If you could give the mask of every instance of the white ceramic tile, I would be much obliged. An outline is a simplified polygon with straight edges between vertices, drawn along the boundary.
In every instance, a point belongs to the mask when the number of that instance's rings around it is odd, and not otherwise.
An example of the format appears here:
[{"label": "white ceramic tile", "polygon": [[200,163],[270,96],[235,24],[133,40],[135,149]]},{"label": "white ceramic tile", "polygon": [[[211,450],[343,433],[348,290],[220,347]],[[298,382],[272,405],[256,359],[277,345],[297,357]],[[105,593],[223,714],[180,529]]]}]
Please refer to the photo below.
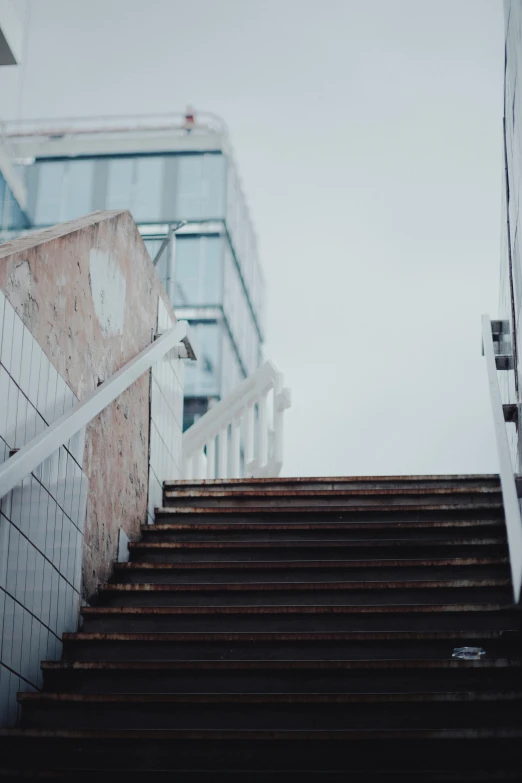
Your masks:
[{"label": "white ceramic tile", "polygon": [[27,418],[28,402],[26,398],[20,390],[18,390],[18,400],[16,418],[16,427],[13,448],[20,448],[25,445],[26,423]]},{"label": "white ceramic tile", "polygon": [[45,410],[40,412],[49,425],[55,420],[55,411],[56,395],[58,379],[58,375],[57,371],[53,365],[49,362],[46,402]]},{"label": "white ceramic tile", "polygon": [[6,435],[8,414],[8,405],[9,385],[10,381],[9,376],[5,368],[0,365],[0,437],[7,441]]},{"label": "white ceramic tile", "polygon": [[21,361],[22,357],[23,335],[24,326],[22,321],[15,312],[13,324],[12,349],[11,360],[11,366],[10,373],[15,382],[20,386]]},{"label": "white ceramic tile", "polygon": [[29,387],[33,345],[35,341],[28,329],[24,324],[23,329],[20,376],[19,385],[23,392],[28,396]]},{"label": "white ceramic tile", "polygon": [[6,300],[4,295],[0,290],[0,351],[2,346],[3,324],[4,318],[5,302]]},{"label": "white ceramic tile", "polygon": [[47,396],[49,372],[51,366],[46,354],[42,351],[41,355],[40,368],[38,380],[37,405],[37,409],[46,421],[47,425],[49,423],[46,418],[45,414],[47,406]]},{"label": "white ceramic tile", "polygon": [[57,419],[63,415],[65,409],[65,405],[67,393],[67,386],[65,382],[61,376],[57,372],[57,381],[55,397],[55,407],[53,417],[53,421]]},{"label": "white ceramic tile", "polygon": [[9,302],[5,299],[2,341],[0,355],[0,360],[9,373],[11,370],[11,360],[13,341],[13,337],[15,313],[14,309]]}]

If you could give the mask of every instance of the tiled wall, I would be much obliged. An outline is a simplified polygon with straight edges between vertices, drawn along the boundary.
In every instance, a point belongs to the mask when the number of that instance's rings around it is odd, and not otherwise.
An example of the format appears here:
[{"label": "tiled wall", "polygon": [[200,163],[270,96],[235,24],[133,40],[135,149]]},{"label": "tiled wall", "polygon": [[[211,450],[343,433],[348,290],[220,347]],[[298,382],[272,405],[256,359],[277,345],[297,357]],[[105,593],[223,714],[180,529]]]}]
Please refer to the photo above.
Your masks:
[{"label": "tiled wall", "polygon": [[[151,406],[148,522],[154,522],[154,508],[162,505],[162,485],[164,480],[173,480],[181,478],[181,449],[182,437],[184,365],[182,360],[167,354],[164,359],[153,367],[151,375]],[[172,326],[172,320],[162,300],[158,301],[158,333],[162,333]]]},{"label": "tiled wall", "polygon": [[[40,660],[60,658],[62,632],[76,630],[80,595],[82,545],[88,482],[82,471],[85,432],[80,432],[68,444],[57,451],[18,487],[0,500],[0,725],[13,722],[17,715],[16,691],[37,689],[41,683]],[[76,398],[5,297],[0,291],[0,463],[8,459],[10,450],[22,446],[75,404]]]}]

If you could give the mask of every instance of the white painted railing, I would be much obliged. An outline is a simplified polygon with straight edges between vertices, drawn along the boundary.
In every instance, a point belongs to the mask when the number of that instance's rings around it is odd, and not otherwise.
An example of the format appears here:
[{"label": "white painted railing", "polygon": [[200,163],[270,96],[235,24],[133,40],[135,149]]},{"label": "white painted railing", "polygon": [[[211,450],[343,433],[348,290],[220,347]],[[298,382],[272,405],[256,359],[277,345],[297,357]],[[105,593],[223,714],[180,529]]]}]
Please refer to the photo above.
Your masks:
[{"label": "white painted railing", "polygon": [[499,387],[491,322],[489,316],[482,315],[482,331],[484,355],[486,359],[487,371],[497,450],[501,486],[506,524],[514,599],[517,604],[519,602],[522,578],[522,522],[514,472],[511,459],[503,407]]},{"label": "white painted railing", "polygon": [[291,405],[290,390],[283,387],[283,375],[267,360],[258,370],[239,384],[233,392],[210,409],[183,434],[183,479],[239,478],[243,475],[251,477],[267,477],[279,475],[283,460],[283,437],[284,411]]},{"label": "white painted railing", "polygon": [[0,499],[10,491],[87,424],[166,354],[175,349],[179,352],[179,358],[194,358],[188,335],[188,324],[180,320],[176,325],[164,333],[85,398],[7,460],[0,468]]}]

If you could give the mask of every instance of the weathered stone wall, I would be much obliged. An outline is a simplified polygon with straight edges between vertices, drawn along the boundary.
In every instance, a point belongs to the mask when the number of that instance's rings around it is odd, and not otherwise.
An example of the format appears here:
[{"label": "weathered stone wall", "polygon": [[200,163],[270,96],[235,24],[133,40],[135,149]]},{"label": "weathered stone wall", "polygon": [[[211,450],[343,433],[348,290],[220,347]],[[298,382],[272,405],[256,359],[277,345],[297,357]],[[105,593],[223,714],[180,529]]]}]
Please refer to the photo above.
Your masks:
[{"label": "weathered stone wall", "polygon": [[[18,239],[0,246],[0,287],[54,366],[80,400],[149,344],[156,328],[159,298],[174,321],[174,314],[130,213],[126,212],[99,212]],[[136,538],[147,514],[149,438],[149,374],[146,374],[92,422],[87,431],[83,468],[89,479],[89,485],[83,566],[83,593],[87,598],[108,575],[117,551],[118,533],[120,526],[130,538]]]}]

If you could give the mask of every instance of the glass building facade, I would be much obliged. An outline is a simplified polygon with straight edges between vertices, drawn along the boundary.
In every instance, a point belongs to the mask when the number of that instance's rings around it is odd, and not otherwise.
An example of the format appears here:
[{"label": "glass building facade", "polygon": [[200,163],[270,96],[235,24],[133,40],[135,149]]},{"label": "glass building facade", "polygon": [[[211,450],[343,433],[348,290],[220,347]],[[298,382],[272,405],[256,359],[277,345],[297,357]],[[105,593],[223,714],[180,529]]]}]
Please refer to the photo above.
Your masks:
[{"label": "glass building facade", "polygon": [[172,227],[182,225],[174,238],[174,279],[169,287],[168,252],[161,253],[157,261],[157,272],[169,291],[176,314],[190,321],[197,361],[186,365],[185,386],[185,427],[217,400],[225,396],[244,378],[257,368],[261,360],[263,334],[264,282],[257,254],[256,240],[248,210],[231,154],[222,144],[214,144],[215,149],[135,151],[131,153],[81,154],[81,144],[75,155],[54,153],[26,159],[22,169],[27,190],[27,219],[32,227],[43,227],[75,218],[95,210],[112,209],[129,209],[138,225],[153,260]]},{"label": "glass building facade", "polygon": [[1,171],[0,172],[0,234],[3,232],[16,232],[21,231],[29,227],[29,221],[27,216],[21,207],[13,193]]}]

